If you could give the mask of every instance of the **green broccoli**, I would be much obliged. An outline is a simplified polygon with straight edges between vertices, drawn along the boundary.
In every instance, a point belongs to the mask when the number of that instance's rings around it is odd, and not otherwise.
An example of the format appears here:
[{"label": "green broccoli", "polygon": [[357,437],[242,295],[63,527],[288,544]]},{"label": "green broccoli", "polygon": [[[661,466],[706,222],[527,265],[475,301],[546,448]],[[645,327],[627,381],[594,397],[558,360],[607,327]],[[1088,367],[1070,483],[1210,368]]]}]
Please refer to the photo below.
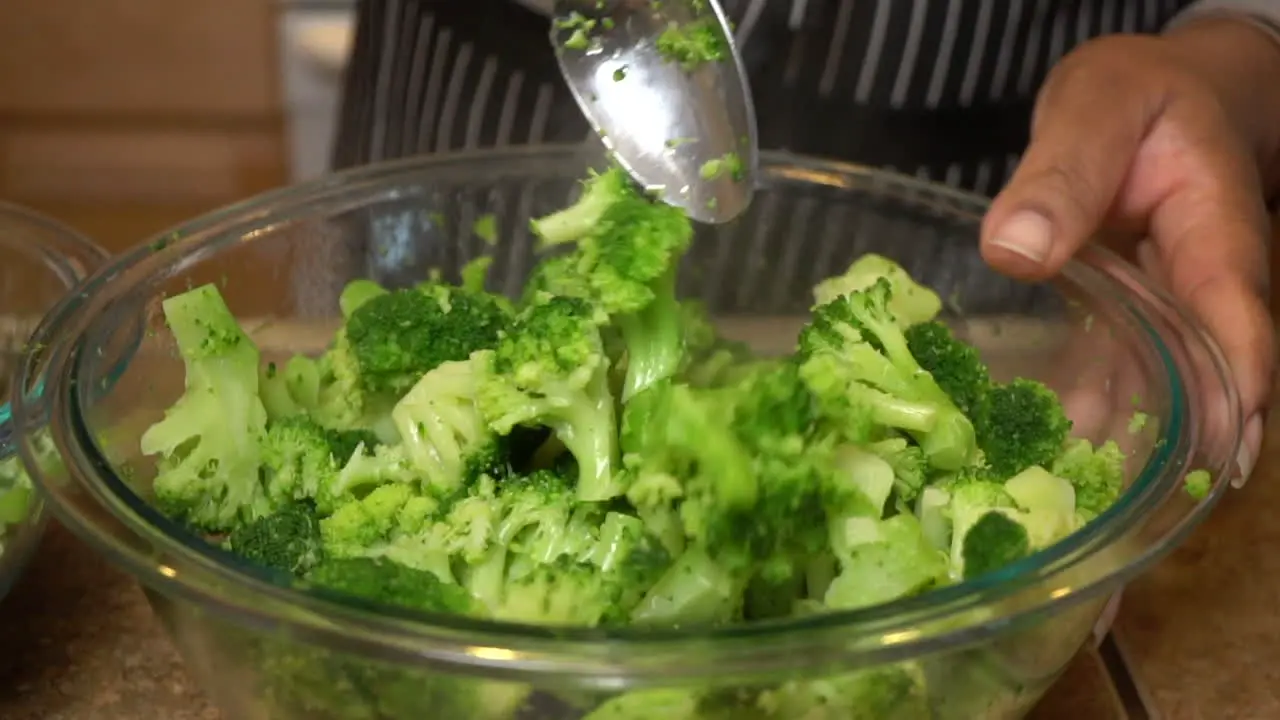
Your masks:
[{"label": "green broccoli", "polygon": [[1088,439],[1079,438],[1068,441],[1049,467],[1053,474],[1070,481],[1075,490],[1077,512],[1085,519],[1092,519],[1116,502],[1124,489],[1126,455],[1117,443],[1109,440],[1096,447]]},{"label": "green broccoli", "polygon": [[1212,489],[1212,479],[1208,471],[1202,469],[1198,469],[1187,473],[1184,482],[1185,490],[1190,497],[1196,500],[1203,500],[1208,497]]},{"label": "green broccoli", "polygon": [[490,428],[499,435],[507,435],[518,425],[542,425],[552,429],[576,459],[580,470],[576,491],[581,501],[604,501],[622,493],[614,474],[618,467],[616,403],[608,385],[608,364],[600,334],[602,319],[586,301],[562,297],[548,297],[542,302],[524,308],[493,351],[477,353],[472,360],[478,368],[475,402]]},{"label": "green broccoli", "polygon": [[837,518],[832,524],[833,545],[837,548],[840,572],[827,589],[823,602],[829,609],[853,609],[871,606],[911,596],[945,583],[948,575],[947,556],[929,542],[919,521],[911,514],[899,514],[882,521],[865,518]]},{"label": "green broccoli", "polygon": [[470,360],[444,362],[426,373],[395,405],[392,415],[406,453],[416,470],[424,475],[427,482],[441,492],[452,492],[479,475],[496,472],[506,458],[504,439],[490,431],[475,404],[476,387],[475,366]]},{"label": "green broccoli", "polygon": [[582,231],[562,229],[556,214],[536,223],[541,235],[557,243],[576,242],[576,249],[564,259],[547,262],[536,272],[536,283],[552,294],[586,299],[607,313],[619,330],[626,353],[626,367],[622,395],[623,401],[657,382],[673,376],[681,366],[683,349],[683,314],[675,295],[677,267],[693,236],[692,224],[682,212],[639,193],[621,178],[623,171],[615,167],[594,178],[579,204],[591,215],[591,226]]},{"label": "green broccoli", "polygon": [[988,369],[975,348],[956,339],[948,326],[938,322],[921,322],[906,329],[904,334],[911,354],[965,415],[973,421],[992,388],[992,383]]},{"label": "green broccoli", "polygon": [[156,503],[168,515],[205,531],[226,531],[240,522],[270,514],[273,508],[259,477],[261,454],[259,440],[265,430],[267,414],[258,394],[258,349],[246,335],[214,285],[204,285],[164,300],[161,305],[186,369],[185,391],[160,421],[146,430],[139,444],[144,455],[159,455],[153,490]]},{"label": "green broccoli", "polygon": [[510,318],[503,305],[493,296],[437,283],[426,283],[416,288],[398,290],[374,296],[353,310],[343,329],[344,349],[349,355],[361,387],[371,393],[399,396],[413,386],[421,376],[445,362],[465,360],[476,350],[493,348]]},{"label": "green broccoli", "polygon": [[887,425],[905,430],[916,437],[930,465],[943,470],[956,470],[972,462],[977,450],[972,423],[913,357],[904,336],[888,308],[891,286],[883,279],[862,290],[847,294],[813,310],[813,319],[802,332],[799,343],[803,377],[813,392],[831,408],[830,412],[854,428],[849,434],[855,437],[868,434],[868,425]]},{"label": "green broccoli", "polygon": [[769,720],[784,720],[795,718],[810,720],[912,720],[931,717],[930,695],[923,670],[915,663],[902,663],[832,677],[787,682],[777,689],[765,692],[757,699],[757,706],[765,711]]},{"label": "green broccoli", "polygon": [[730,56],[728,43],[719,30],[719,26],[715,18],[704,17],[687,23],[671,23],[659,36],[656,41],[656,47],[659,53],[666,61],[678,64],[685,72],[691,72],[706,63],[720,62]]},{"label": "green broccoli", "polygon": [[1026,527],[1006,514],[992,509],[983,514],[964,534],[961,544],[964,561],[963,570],[965,579],[981,576],[1009,565],[1027,556],[1031,551],[1030,537]]},{"label": "green broccoli", "polygon": [[376,437],[367,432],[330,430],[319,425],[304,415],[297,415],[270,422],[260,443],[261,459],[266,492],[274,503],[285,503],[295,500],[314,499],[320,496],[321,489],[358,452],[372,452],[378,444]]},{"label": "green broccoli", "polygon": [[986,395],[977,411],[977,418],[974,423],[979,446],[982,450],[987,464],[997,476],[1010,477],[1030,467],[1051,465],[1062,450],[1071,426],[1058,396],[1043,384],[1029,379],[1016,379],[1009,383],[995,386]]},{"label": "green broccoli", "polygon": [[816,306],[825,305],[844,295],[867,289],[882,279],[890,283],[891,297],[888,304],[890,312],[904,330],[916,325],[933,321],[941,311],[942,303],[938,295],[928,288],[919,284],[897,263],[879,254],[867,253],[857,258],[844,273],[827,279],[817,284],[813,290]]},{"label": "green broccoli", "polygon": [[467,614],[473,611],[473,600],[462,587],[444,582],[432,573],[414,569],[389,560],[376,558],[330,558],[322,561],[305,574],[303,582],[307,585],[322,588],[363,600],[437,613]]},{"label": "green broccoli", "polygon": [[324,558],[319,522],[313,507],[300,503],[282,506],[272,514],[235,527],[229,534],[227,541],[228,550],[245,559],[264,566],[297,574],[304,573],[319,564]]}]

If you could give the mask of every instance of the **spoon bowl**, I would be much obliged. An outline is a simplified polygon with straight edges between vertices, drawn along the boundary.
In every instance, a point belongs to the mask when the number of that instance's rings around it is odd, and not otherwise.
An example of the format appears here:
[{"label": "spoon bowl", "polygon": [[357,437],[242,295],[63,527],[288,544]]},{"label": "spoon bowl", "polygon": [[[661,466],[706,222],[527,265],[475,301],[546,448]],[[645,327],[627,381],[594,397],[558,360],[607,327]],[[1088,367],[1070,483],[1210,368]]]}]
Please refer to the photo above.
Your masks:
[{"label": "spoon bowl", "polygon": [[758,140],[753,101],[726,16],[716,0],[557,0],[551,36],[566,83],[590,122],[620,165],[641,185],[701,223],[723,224],[739,216],[751,202],[758,162]]}]

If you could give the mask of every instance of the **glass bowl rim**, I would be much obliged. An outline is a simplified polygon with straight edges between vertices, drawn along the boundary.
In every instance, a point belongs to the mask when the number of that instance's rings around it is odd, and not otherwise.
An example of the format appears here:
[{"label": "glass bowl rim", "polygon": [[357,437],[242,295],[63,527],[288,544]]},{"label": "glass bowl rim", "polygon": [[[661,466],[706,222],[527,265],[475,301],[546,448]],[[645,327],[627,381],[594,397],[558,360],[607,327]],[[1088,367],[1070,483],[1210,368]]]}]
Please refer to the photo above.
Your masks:
[{"label": "glass bowl rim", "polygon": [[[7,228],[23,228],[36,231],[33,237],[24,237],[22,242],[13,241],[5,232],[0,232],[0,255],[18,255],[38,263],[70,293],[94,268],[85,264],[99,265],[109,260],[110,254],[85,234],[50,216],[22,205],[0,200],[0,230]],[[23,567],[35,549],[48,521],[49,511],[38,488],[31,499],[26,516],[18,522],[0,529],[6,541],[0,559],[0,597],[4,596],[20,575]],[[7,396],[0,399],[0,459],[8,459],[16,452],[11,404]]]},{"label": "glass bowl rim", "polygon": [[[403,187],[417,175],[444,172],[452,165],[504,163],[521,160],[563,161],[590,157],[576,144],[459,152],[368,165],[259,195],[202,216],[157,235],[100,269],[50,316],[45,329],[56,382],[54,435],[73,484],[86,489],[120,528],[105,528],[99,512],[91,518],[60,500],[57,485],[45,488],[55,515],[72,530],[155,589],[213,607],[249,625],[287,624],[341,643],[421,661],[524,674],[568,667],[587,675],[607,675],[624,665],[627,674],[667,675],[682,650],[694,646],[716,658],[706,663],[722,672],[720,660],[743,669],[782,665],[793,668],[836,634],[845,642],[859,634],[871,640],[867,648],[841,651],[874,661],[906,657],[939,643],[974,641],[1016,621],[1101,596],[1147,567],[1203,519],[1227,488],[1225,468],[1215,468],[1213,489],[1156,542],[1135,552],[1117,567],[998,620],[970,621],[928,634],[917,627],[945,622],[986,603],[1013,597],[1070,569],[1124,535],[1133,521],[1148,519],[1177,480],[1180,459],[1171,456],[1175,443],[1162,443],[1118,504],[1069,537],[1006,570],[885,605],[791,620],[684,632],[534,627],[353,603],[322,592],[283,585],[268,574],[238,566],[210,544],[185,542],[116,475],[86,429],[73,391],[78,345],[97,314],[83,306],[111,290],[121,276],[154,254],[171,258],[161,266],[169,270],[193,265],[236,239],[308,216],[308,207],[355,196],[369,202],[376,187],[384,194]],[[888,181],[917,195],[947,202],[947,213],[977,223],[989,201],[981,196],[889,171],[778,152],[761,153],[760,179],[781,178],[847,189],[853,181]],[[1099,246],[1089,246],[1064,270],[1063,277],[1092,272],[1119,288],[1123,280],[1143,290],[1145,309],[1163,311],[1201,343],[1220,378],[1231,376],[1219,349],[1187,314],[1119,257]],[[1147,327],[1147,338],[1162,356],[1173,395],[1185,395],[1182,378],[1156,332]],[[1227,387],[1228,404],[1233,411],[1233,448],[1239,441],[1239,406],[1232,387]],[[41,486],[48,484],[29,456],[24,442],[24,459]],[[1182,431],[1175,421],[1160,431],[1170,437]],[[27,376],[40,360],[33,354],[23,366]],[[157,553],[182,561],[166,564],[155,559]],[[135,547],[140,540],[153,548],[147,553]],[[123,541],[112,534],[122,530],[131,535]],[[648,665],[631,656],[645,655]]]}]

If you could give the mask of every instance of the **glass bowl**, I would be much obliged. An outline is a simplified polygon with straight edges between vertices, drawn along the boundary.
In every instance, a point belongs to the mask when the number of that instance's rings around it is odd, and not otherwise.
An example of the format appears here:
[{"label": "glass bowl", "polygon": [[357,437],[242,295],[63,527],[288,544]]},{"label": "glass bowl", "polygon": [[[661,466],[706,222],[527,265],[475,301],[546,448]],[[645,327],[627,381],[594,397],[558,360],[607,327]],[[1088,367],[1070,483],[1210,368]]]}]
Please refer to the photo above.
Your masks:
[{"label": "glass bowl", "polygon": [[[697,632],[544,629],[345,603],[250,567],[169,522],[146,503],[153,466],[137,452],[139,435],[181,393],[183,373],[159,311],[162,296],[215,281],[268,360],[323,349],[338,321],[338,294],[344,283],[359,276],[402,287],[438,272],[455,281],[464,262],[491,253],[490,289],[515,294],[534,258],[527,219],[570,203],[586,168],[601,161],[595,148],[557,147],[454,155],[372,166],[262,196],[197,219],[114,261],[50,314],[21,370],[24,388],[45,377],[52,438],[66,466],[35,472],[58,519],[138,579],[200,683],[232,718],[577,718],[617,692],[655,690],[650,716],[684,720],[660,704],[661,689],[699,687],[744,694],[793,681],[859,682],[888,671],[909,672],[924,685],[892,718],[1014,718],[1025,714],[1082,646],[1108,597],[1183,538],[1225,491],[1240,432],[1239,408],[1225,363],[1208,337],[1132,267],[1102,248],[1088,248],[1052,284],[1023,285],[990,272],[978,256],[976,240],[983,199],[897,175],[779,154],[765,156],[754,207],[733,225],[702,229],[681,273],[681,294],[703,298],[726,334],[754,343],[762,352],[787,351],[811,302],[810,287],[866,251],[886,254],[947,298],[947,319],[981,351],[997,376],[1041,378],[1063,394],[1082,432],[1096,440],[1115,437],[1131,455],[1128,488],[1117,504],[1075,535],[998,573],[892,604],[857,611]],[[1191,468],[1205,468],[1215,479],[1208,497],[1195,501],[1182,488]],[[493,247],[475,232],[474,221],[492,213],[498,236]],[[832,708],[831,718],[877,716],[859,708]],[[1143,427],[1126,429],[1136,406],[1150,418]],[[22,412],[42,412],[22,394],[15,397]],[[42,435],[24,433],[26,457]]]},{"label": "glass bowl", "polygon": [[47,311],[92,270],[106,260],[108,254],[79,233],[37,213],[0,201],[0,577],[0,599],[5,595],[17,578],[39,541],[47,516],[43,501],[36,495],[17,455],[12,413],[8,399],[12,375],[19,368],[28,340]]}]

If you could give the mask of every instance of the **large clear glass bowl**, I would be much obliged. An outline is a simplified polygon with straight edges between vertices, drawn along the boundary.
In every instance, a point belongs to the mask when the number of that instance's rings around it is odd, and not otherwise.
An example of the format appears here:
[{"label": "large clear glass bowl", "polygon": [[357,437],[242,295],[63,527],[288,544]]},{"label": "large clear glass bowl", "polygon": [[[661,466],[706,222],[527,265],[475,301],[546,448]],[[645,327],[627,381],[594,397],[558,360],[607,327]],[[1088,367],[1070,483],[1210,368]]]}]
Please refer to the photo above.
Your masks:
[{"label": "large clear glass bowl", "polygon": [[16,580],[40,540],[47,517],[44,504],[35,493],[17,455],[12,414],[8,398],[12,375],[18,368],[28,340],[47,311],[66,295],[75,285],[107,258],[106,252],[77,232],[37,213],[0,201],[0,599],[4,596]]},{"label": "large clear glass bowl", "polygon": [[[629,690],[696,685],[743,691],[795,679],[842,678],[897,666],[924,677],[927,699],[893,717],[1013,718],[1027,711],[1084,643],[1107,598],[1187,534],[1225,491],[1240,433],[1239,407],[1221,354],[1181,310],[1127,264],[1103,249],[1089,248],[1050,285],[1023,286],[987,270],[977,254],[982,199],[901,176],[783,155],[765,157],[755,206],[732,226],[703,229],[682,272],[681,292],[706,300],[724,330],[769,352],[790,349],[815,281],[841,270],[857,255],[871,250],[894,258],[948,299],[948,319],[981,350],[998,375],[1042,378],[1068,397],[1080,431],[1097,440],[1114,436],[1132,455],[1128,488],[1120,502],[1070,539],[998,573],[901,602],[859,611],[693,633],[539,629],[346,603],[325,593],[302,590],[238,561],[169,522],[146,503],[153,466],[137,452],[139,435],[182,391],[182,369],[160,315],[160,298],[198,283],[215,281],[269,358],[322,350],[336,325],[340,287],[358,276],[401,287],[439,271],[451,279],[473,257],[492,252],[491,287],[515,294],[534,256],[527,219],[568,204],[586,167],[600,159],[592,149],[550,148],[465,154],[369,167],[266,195],[200,218],[116,260],[53,312],[22,368],[24,388],[44,376],[53,439],[66,464],[38,474],[58,519],[140,581],[196,677],[230,718],[490,718],[479,710],[521,697],[520,718],[573,719],[611,695]],[[1185,474],[1199,466],[1216,478],[1207,499],[1195,500],[1182,490]],[[472,228],[475,220],[492,213],[498,233],[492,248]],[[867,717],[860,708],[832,708],[831,718]],[[1136,406],[1150,417],[1142,428],[1126,428]],[[37,429],[25,435],[26,450],[44,438]]]}]

